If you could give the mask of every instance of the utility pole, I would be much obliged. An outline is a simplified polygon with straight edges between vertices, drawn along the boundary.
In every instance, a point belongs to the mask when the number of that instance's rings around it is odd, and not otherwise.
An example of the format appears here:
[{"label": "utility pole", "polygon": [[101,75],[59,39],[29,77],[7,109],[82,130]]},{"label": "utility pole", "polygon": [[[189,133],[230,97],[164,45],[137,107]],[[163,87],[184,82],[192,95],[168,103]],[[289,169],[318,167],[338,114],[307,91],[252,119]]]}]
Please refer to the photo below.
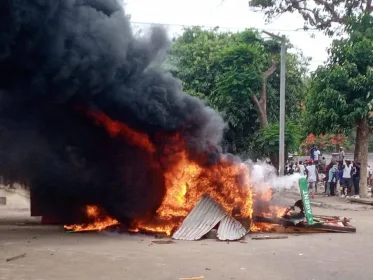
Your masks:
[{"label": "utility pole", "polygon": [[286,36],[279,36],[269,32],[263,30],[263,32],[271,37],[281,41],[281,55],[280,78],[280,116],[279,149],[279,175],[282,176],[284,175],[285,153],[285,94],[286,72]]}]

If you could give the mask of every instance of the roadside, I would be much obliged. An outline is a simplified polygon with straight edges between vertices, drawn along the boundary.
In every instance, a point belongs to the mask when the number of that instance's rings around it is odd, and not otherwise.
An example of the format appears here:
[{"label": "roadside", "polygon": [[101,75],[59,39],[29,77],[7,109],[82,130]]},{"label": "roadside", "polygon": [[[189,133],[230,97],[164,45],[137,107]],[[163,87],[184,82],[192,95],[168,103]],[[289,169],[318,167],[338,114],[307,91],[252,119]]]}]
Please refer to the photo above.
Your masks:
[{"label": "roadside", "polygon": [[[311,200],[311,206],[316,207],[332,209],[338,210],[361,211],[369,210],[373,209],[373,205],[364,204],[359,202],[360,200],[356,199],[350,200],[336,196],[332,197],[327,197],[323,194],[317,194],[314,199]],[[285,192],[280,192],[277,196],[295,201],[301,198],[299,193],[287,191],[283,191]],[[373,199],[372,202],[373,204]]]}]

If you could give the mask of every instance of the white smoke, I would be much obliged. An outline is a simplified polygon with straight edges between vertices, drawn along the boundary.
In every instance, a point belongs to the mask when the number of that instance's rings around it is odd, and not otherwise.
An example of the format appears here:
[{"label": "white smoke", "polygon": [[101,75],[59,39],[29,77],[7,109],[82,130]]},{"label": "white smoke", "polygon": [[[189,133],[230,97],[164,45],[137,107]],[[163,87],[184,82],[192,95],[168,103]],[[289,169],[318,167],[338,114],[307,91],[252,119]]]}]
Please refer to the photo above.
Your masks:
[{"label": "white smoke", "polygon": [[304,176],[298,173],[295,173],[292,175],[280,177],[277,174],[276,170],[273,166],[261,161],[255,162],[255,163],[249,160],[244,163],[249,166],[250,174],[250,178],[252,183],[252,187],[259,192],[266,192],[269,188],[276,192],[290,190],[299,192],[299,188],[298,183],[299,179]]}]

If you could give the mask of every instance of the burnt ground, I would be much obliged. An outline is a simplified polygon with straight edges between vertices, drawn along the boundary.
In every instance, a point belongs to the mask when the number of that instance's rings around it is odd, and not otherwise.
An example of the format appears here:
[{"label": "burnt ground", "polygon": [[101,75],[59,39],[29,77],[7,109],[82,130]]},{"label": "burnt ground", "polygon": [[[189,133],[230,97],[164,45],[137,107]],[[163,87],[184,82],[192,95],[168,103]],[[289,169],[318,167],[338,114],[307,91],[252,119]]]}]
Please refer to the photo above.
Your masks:
[{"label": "burnt ground", "polygon": [[[61,227],[37,225],[38,219],[28,219],[27,200],[13,198],[7,207],[0,205],[0,279],[36,279],[40,280],[47,279],[124,279],[175,280],[184,277],[204,275],[206,280],[253,279],[295,279],[299,280],[344,279],[371,279],[371,260],[373,228],[373,210],[347,211],[318,208],[313,209],[315,214],[340,215],[352,217],[352,224],[358,228],[357,234],[338,234],[334,233],[293,235],[289,234],[288,239],[270,240],[252,240],[248,236],[246,243],[234,242],[221,242],[213,240],[205,240],[193,242],[176,241],[171,244],[156,244],[151,241],[157,240],[151,236],[110,233],[65,233]],[[6,258],[15,256],[26,253],[24,258],[6,262]]]}]

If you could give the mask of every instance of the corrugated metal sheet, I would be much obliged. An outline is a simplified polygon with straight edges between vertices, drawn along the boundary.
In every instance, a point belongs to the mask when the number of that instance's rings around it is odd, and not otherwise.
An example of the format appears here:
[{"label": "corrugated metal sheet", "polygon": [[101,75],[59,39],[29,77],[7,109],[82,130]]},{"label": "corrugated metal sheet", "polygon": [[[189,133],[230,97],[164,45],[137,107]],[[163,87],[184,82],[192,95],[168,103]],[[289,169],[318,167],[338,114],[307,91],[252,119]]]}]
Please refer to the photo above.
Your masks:
[{"label": "corrugated metal sheet", "polygon": [[216,202],[207,195],[204,195],[185,219],[179,229],[173,234],[172,238],[179,240],[198,240],[212,229],[224,218],[227,214]]},{"label": "corrugated metal sheet", "polygon": [[246,235],[247,231],[241,223],[234,218],[228,215],[227,216],[223,218],[220,222],[219,228],[218,229],[217,236],[219,240],[236,240],[240,239],[244,236]]}]

